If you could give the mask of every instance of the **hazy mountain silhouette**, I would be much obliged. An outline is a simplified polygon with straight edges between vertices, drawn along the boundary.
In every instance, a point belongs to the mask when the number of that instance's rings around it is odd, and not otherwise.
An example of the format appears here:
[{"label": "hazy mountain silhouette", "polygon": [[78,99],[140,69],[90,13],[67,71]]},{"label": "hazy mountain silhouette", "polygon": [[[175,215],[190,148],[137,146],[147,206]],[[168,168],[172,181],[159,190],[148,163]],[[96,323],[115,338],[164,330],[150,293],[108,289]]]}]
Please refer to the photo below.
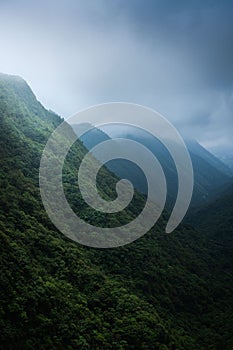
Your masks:
[{"label": "hazy mountain silhouette", "polygon": [[[190,153],[194,170],[194,191],[191,206],[198,206],[209,202],[221,188],[231,180],[233,173],[230,168],[203,147],[196,140],[186,140],[186,145]],[[168,208],[173,205],[177,194],[178,182],[176,168],[174,163],[169,153],[163,144],[150,134],[135,127],[127,126],[127,132],[123,131],[122,127],[117,131],[118,126],[115,126],[114,133],[119,137],[124,137],[138,142],[145,146],[155,155],[162,165],[167,180],[168,194],[168,199],[167,204]],[[145,176],[139,167],[131,162],[121,159],[109,161],[106,165],[111,171],[121,178],[126,178],[131,181],[135,188],[139,191],[145,194],[147,193],[147,184]],[[99,143],[110,139],[107,133],[97,128],[93,128],[81,137],[82,142],[89,150]],[[81,127],[73,124],[74,130]]]}]

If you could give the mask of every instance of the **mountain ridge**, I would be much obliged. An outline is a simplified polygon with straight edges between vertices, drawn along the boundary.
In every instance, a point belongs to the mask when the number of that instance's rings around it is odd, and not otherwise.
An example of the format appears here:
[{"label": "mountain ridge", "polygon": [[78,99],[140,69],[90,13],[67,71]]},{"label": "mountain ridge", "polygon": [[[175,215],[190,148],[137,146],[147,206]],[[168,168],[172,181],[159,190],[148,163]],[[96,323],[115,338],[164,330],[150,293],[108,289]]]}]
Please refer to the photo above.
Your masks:
[{"label": "mountain ridge", "polygon": [[[215,197],[215,192],[219,191],[221,187],[231,181],[233,173],[228,167],[208,151],[195,140],[186,140],[186,145],[189,150],[194,170],[194,191],[191,206],[197,207],[206,203]],[[175,165],[170,155],[164,146],[150,134],[135,127],[128,125],[125,131],[117,126],[112,131],[116,137],[121,137],[139,142],[150,150],[159,160],[164,170],[167,179],[168,193],[167,209],[171,208],[174,203],[177,194],[178,182]],[[137,166],[125,160],[114,160],[107,163],[107,168],[121,178],[126,178],[131,181],[135,188],[143,194],[147,194],[147,185],[145,177]],[[81,138],[82,142],[89,150],[98,144],[111,138],[107,133],[109,127],[106,127],[106,131],[96,128],[92,128],[92,130],[84,134]],[[81,126],[71,125],[74,131]]]}]

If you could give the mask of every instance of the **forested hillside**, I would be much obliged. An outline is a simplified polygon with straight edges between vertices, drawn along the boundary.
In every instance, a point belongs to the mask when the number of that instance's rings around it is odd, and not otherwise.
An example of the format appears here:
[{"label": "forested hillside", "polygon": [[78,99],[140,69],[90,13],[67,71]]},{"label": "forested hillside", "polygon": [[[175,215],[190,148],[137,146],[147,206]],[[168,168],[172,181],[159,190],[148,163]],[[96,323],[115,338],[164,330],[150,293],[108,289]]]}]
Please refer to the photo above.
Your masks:
[{"label": "forested hillside", "polygon": [[229,247],[233,248],[233,185],[233,181],[232,183],[224,187],[221,192],[210,204],[203,207],[199,210],[194,211],[192,216],[189,218],[189,222],[195,227],[200,230],[206,233],[211,239],[215,239],[217,241],[221,244],[230,245]]},{"label": "forested hillside", "polygon": [[[208,238],[204,231],[195,230],[188,226],[182,226],[169,236],[164,233],[166,213],[155,227],[147,235],[130,245],[113,249],[94,249],[82,246],[68,239],[55,228],[48,218],[41,201],[38,184],[40,158],[47,139],[56,126],[63,120],[53,113],[48,111],[37,101],[30,88],[21,78],[1,75],[0,82],[0,261],[0,348],[4,350],[59,349],[102,349],[146,349],[150,350],[185,349],[222,349],[231,350],[233,346],[232,328],[233,320],[233,277],[231,269],[225,270],[226,258],[216,242]],[[77,167],[87,149],[78,141],[68,155],[64,172],[65,188],[66,194],[73,208],[89,221],[93,219],[92,212],[82,203],[75,180]],[[104,168],[99,177],[100,191],[113,199],[115,195],[114,186],[117,179]],[[136,194],[132,205],[121,215],[110,218],[110,224],[132,219],[143,204],[144,198]],[[95,218],[100,226],[106,224],[104,217],[96,214]]]}]

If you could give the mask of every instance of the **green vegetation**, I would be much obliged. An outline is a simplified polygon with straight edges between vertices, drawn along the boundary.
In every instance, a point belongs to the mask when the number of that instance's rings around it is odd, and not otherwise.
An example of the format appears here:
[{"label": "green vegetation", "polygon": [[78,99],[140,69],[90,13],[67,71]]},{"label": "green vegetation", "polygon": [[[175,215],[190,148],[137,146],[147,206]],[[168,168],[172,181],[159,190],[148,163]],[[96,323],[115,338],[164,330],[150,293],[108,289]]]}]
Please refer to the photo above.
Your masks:
[{"label": "green vegetation", "polygon": [[220,244],[224,244],[232,248],[233,244],[233,186],[233,181],[231,183],[223,187],[221,193],[218,194],[211,204],[205,206],[200,209],[195,211],[191,217],[189,218],[189,222],[198,229],[204,231],[209,238],[216,240]]},{"label": "green vegetation", "polygon": [[[106,349],[157,349],[161,350],[172,349],[220,349],[233,349],[232,325],[233,305],[233,274],[230,268],[224,271],[227,259],[215,241],[209,240],[204,232],[199,233],[187,226],[181,227],[170,235],[164,235],[166,217],[162,217],[160,221],[152,231],[133,244],[115,249],[93,249],[74,243],[58,232],[48,218],[41,202],[38,185],[38,173],[41,154],[47,139],[52,131],[63,120],[51,112],[46,111],[36,99],[28,86],[22,79],[0,75],[0,235],[0,264],[1,268],[0,281],[0,349],[32,349],[85,349],[89,350]],[[86,150],[78,141],[67,158],[64,171],[65,188],[67,197],[74,208],[90,222],[93,218],[93,213],[83,203],[75,183],[77,167]],[[99,190],[111,199],[115,196],[114,184],[118,180],[103,167],[99,177]],[[133,204],[120,216],[111,216],[108,222],[112,225],[133,218],[143,205],[144,198],[136,193]],[[106,218],[95,213],[99,225],[106,225]]]}]

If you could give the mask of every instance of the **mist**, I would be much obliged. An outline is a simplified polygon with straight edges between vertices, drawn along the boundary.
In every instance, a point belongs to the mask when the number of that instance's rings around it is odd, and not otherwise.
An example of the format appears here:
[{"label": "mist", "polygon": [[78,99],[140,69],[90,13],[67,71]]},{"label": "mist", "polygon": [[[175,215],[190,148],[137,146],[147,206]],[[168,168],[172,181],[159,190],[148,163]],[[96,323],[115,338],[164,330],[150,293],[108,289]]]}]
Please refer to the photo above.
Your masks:
[{"label": "mist", "polygon": [[206,147],[216,153],[232,153],[233,147],[232,135],[233,127],[233,3],[229,1],[149,1],[109,1],[105,0],[87,1],[30,1],[0,1],[0,34],[1,44],[0,71],[4,73],[20,75],[29,83],[39,100],[48,108],[66,118],[80,110],[99,103],[118,101],[132,102],[153,108],[172,122],[185,137],[195,138]]}]

